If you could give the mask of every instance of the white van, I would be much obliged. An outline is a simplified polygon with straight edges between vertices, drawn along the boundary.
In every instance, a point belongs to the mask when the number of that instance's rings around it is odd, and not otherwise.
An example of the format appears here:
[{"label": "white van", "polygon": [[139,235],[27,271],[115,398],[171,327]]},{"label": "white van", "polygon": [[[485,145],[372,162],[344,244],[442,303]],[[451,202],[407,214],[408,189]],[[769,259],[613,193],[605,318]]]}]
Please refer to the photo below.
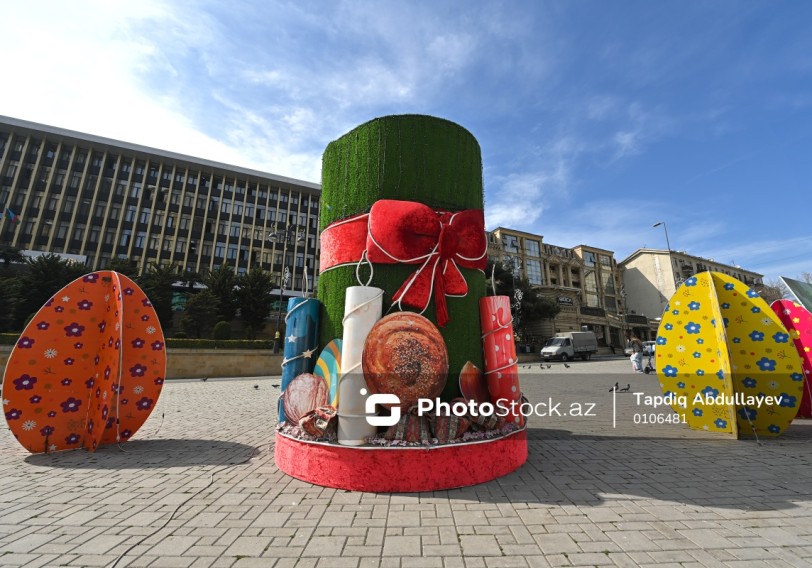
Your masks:
[{"label": "white van", "polygon": [[598,349],[597,339],[593,331],[585,331],[583,332],[571,332],[559,333],[547,341],[540,353],[545,362],[551,359],[560,359],[565,362],[578,356],[583,360],[589,359]]}]

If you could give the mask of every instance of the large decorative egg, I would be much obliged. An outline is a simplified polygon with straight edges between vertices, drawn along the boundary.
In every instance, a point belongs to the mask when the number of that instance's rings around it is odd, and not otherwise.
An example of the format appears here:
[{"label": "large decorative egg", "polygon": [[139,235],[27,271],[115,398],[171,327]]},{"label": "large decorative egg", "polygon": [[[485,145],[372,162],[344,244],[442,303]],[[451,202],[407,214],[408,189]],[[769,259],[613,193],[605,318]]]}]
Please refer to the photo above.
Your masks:
[{"label": "large decorative egg", "polygon": [[812,417],[812,386],[810,382],[812,378],[812,314],[799,303],[788,300],[779,300],[772,303],[771,307],[788,331],[802,362],[803,370],[803,376],[794,376],[795,380],[803,382],[803,393],[796,418],[807,418]]},{"label": "large decorative egg", "polygon": [[802,367],[787,330],[773,311],[757,293],[738,280],[720,273],[705,272],[687,279],[671,298],[661,321],[656,342],[657,374],[662,389],[672,406],[692,428],[736,435],[776,436],[785,431],[795,416],[802,397]]},{"label": "large decorative egg", "polygon": [[100,271],[83,276],[61,289],[38,311],[24,330],[12,351],[5,370],[2,393],[3,408],[10,430],[21,444],[33,454],[81,448],[93,451],[100,445],[126,441],[134,435],[147,419],[157,402],[165,379],[166,363],[165,341],[156,312],[142,290],[126,276],[112,271]]}]

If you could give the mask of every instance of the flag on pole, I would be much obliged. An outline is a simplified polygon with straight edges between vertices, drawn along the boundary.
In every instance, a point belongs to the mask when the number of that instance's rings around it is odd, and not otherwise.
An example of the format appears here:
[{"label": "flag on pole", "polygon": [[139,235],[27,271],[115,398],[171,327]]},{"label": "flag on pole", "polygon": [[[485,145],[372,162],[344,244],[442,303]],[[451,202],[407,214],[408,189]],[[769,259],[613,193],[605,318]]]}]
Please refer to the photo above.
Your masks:
[{"label": "flag on pole", "polygon": [[20,216],[14,213],[11,209],[7,208],[6,209],[6,214],[11,222],[14,223],[20,222]]}]

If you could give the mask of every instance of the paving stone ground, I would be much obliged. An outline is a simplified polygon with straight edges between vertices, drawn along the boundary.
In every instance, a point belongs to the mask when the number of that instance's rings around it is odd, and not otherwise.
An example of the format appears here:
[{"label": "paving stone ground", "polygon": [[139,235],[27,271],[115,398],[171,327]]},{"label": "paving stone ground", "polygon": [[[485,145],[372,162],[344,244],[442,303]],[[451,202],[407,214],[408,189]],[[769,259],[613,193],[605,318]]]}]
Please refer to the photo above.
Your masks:
[{"label": "paving stone ground", "polygon": [[136,438],[120,447],[106,447],[95,453],[77,452],[31,456],[18,445],[4,425],[0,429],[0,566],[267,567],[399,567],[649,566],[666,567],[812,566],[812,421],[796,421],[783,438],[758,441],[721,438],[677,424],[634,424],[644,415],[669,413],[636,404],[634,395],[608,392],[616,381],[633,391],[660,394],[655,375],[632,374],[626,359],[604,359],[521,369],[523,389],[532,402],[560,402],[559,412],[595,404],[592,416],[550,416],[529,421],[529,462],[511,475],[475,487],[421,494],[366,494],[316,487],[288,477],[274,467],[272,446],[279,378],[168,382],[153,414]]}]

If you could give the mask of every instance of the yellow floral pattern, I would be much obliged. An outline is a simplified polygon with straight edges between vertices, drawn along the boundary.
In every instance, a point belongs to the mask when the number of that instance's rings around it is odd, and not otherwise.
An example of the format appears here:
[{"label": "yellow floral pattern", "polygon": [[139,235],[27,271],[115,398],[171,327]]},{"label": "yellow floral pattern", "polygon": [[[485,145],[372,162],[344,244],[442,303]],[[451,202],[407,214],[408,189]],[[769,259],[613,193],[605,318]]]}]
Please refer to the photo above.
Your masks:
[{"label": "yellow floral pattern", "polygon": [[659,326],[656,349],[658,376],[661,387],[675,411],[681,414],[691,428],[738,435],[776,436],[787,428],[796,414],[801,395],[801,384],[794,379],[801,371],[801,362],[794,350],[788,333],[777,316],[757,293],[739,281],[724,274],[707,272],[687,279],[670,300]]}]

